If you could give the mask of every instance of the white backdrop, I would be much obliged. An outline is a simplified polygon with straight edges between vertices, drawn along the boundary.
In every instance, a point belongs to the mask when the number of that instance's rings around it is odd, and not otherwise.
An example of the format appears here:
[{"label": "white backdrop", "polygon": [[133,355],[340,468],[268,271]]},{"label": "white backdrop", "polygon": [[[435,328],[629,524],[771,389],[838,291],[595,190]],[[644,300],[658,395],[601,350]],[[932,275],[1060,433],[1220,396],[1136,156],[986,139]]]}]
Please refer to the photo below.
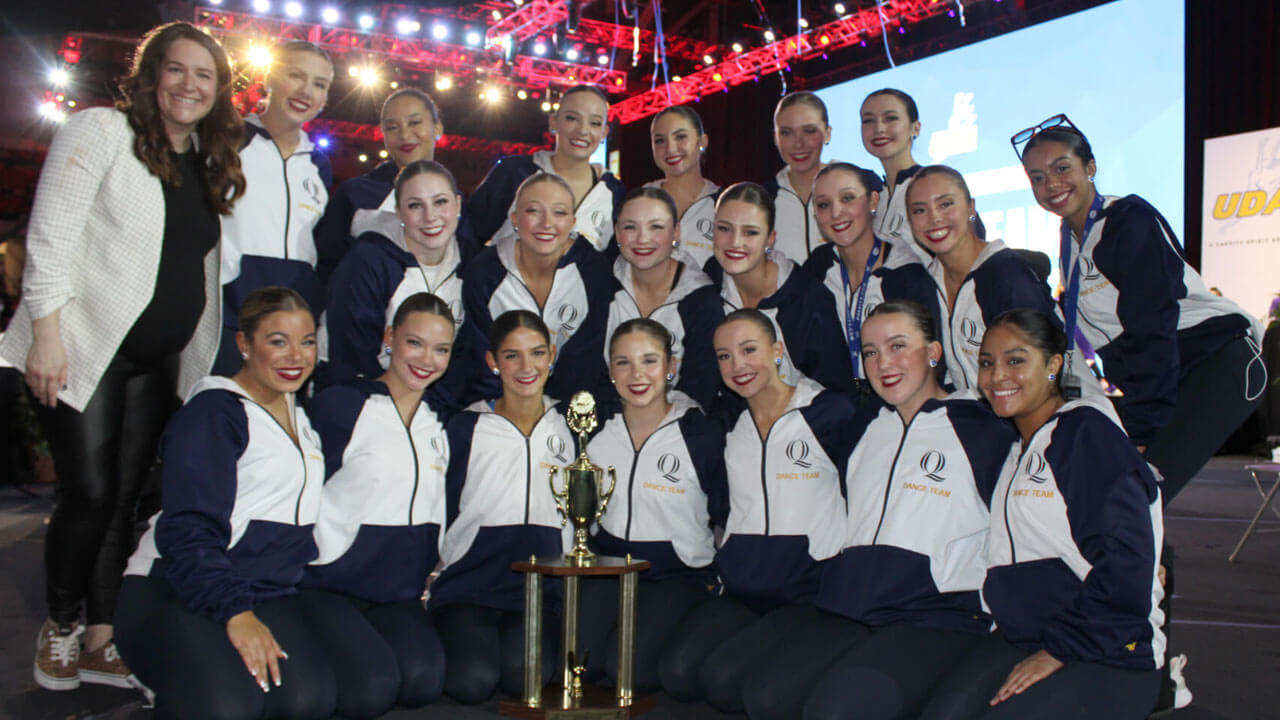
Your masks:
[{"label": "white backdrop", "polygon": [[1280,287],[1280,127],[1205,140],[1202,246],[1202,276],[1209,287],[1217,287],[1253,315],[1262,319]]}]

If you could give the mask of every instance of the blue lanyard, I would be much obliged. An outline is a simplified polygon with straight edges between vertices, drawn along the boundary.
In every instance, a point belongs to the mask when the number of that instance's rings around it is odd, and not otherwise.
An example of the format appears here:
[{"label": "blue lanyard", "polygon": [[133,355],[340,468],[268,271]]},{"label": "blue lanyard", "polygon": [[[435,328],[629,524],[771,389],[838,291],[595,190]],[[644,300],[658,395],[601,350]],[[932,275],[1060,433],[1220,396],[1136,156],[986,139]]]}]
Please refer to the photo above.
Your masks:
[{"label": "blue lanyard", "polygon": [[882,249],[882,239],[873,236],[873,243],[857,293],[856,309],[851,307],[850,297],[851,291],[849,274],[846,264],[837,256],[837,260],[842,274],[845,303],[846,336],[853,369],[854,378],[861,377],[860,366],[861,324],[868,282]]},{"label": "blue lanyard", "polygon": [[1062,301],[1068,354],[1074,349],[1080,284],[1080,257],[1095,221],[1103,208],[1103,199],[1096,193],[1080,239],[1081,252],[1077,254],[1075,264],[1071,265],[1071,246],[1072,234],[1070,226],[1064,218],[1061,225],[1060,270],[1065,274],[1069,264],[1071,268]]}]

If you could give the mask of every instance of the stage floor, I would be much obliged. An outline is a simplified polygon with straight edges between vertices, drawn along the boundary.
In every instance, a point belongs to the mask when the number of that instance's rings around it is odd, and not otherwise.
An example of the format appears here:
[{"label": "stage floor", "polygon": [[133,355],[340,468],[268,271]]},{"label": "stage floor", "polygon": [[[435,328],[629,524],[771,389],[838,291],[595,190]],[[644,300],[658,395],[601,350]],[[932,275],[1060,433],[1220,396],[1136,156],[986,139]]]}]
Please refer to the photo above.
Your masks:
[{"label": "stage floor", "polygon": [[[1276,716],[1280,701],[1280,687],[1275,674],[1280,664],[1280,533],[1253,535],[1234,564],[1226,559],[1261,501],[1244,466],[1259,459],[1221,456],[1213,461],[1177,499],[1166,516],[1167,537],[1177,550],[1177,591],[1171,642],[1172,653],[1186,653],[1191,660],[1185,674],[1195,699],[1190,707],[1171,714],[1175,720],[1259,720]],[[137,692],[87,685],[78,690],[58,693],[39,689],[30,677],[35,635],[43,617],[42,540],[50,504],[48,488],[36,489],[43,497],[30,498],[11,486],[0,486],[0,689],[0,718],[31,720],[79,718],[105,720],[143,720],[153,717]],[[461,706],[447,700],[422,710],[394,712],[385,717],[401,720],[447,718],[456,719],[496,717],[497,700],[478,706]],[[655,720],[686,720],[728,717],[703,705],[682,704],[660,695],[657,708],[643,717]],[[1259,527],[1280,529],[1280,520],[1268,512]]]}]

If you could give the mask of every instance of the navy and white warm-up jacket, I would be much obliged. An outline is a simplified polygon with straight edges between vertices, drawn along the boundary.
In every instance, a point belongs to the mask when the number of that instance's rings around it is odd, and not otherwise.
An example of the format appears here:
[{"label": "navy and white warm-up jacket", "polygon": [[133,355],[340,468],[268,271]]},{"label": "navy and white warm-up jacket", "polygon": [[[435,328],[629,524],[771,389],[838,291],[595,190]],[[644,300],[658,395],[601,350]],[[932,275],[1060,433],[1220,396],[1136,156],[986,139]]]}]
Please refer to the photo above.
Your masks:
[{"label": "navy and white warm-up jacket", "polygon": [[[500,158],[467,202],[467,212],[472,219],[475,238],[482,244],[493,244],[515,237],[516,233],[510,219],[514,207],[516,192],[523,181],[540,171],[555,174],[551,161],[552,151],[541,150],[528,155],[519,155]],[[613,236],[614,221],[625,193],[622,183],[610,173],[602,168],[592,165],[597,180],[584,198],[576,198],[574,232],[586,238],[595,249],[603,251],[609,246]]]},{"label": "navy and white warm-up jacket", "polygon": [[671,391],[672,408],[656,430],[636,449],[622,413],[615,414],[589,443],[587,452],[596,465],[616,467],[618,483],[592,542],[600,553],[615,556],[631,555],[649,560],[653,567],[641,575],[642,580],[656,580],[710,568],[715,556],[712,526],[724,526],[728,510],[728,490],[724,464],[725,435],[718,422],[704,415],[697,403],[679,391]]},{"label": "navy and white warm-up jacket", "polygon": [[1011,448],[993,497],[984,600],[1002,633],[1012,642],[1028,650],[1043,649],[1063,662],[1082,661],[1143,670],[1162,667],[1166,640],[1161,631],[1163,590],[1157,574],[1163,539],[1162,507],[1157,481],[1106,402],[1087,398],[1067,403],[1032,436],[1025,449]]},{"label": "navy and white warm-up jacket", "polygon": [[[704,407],[709,407],[720,388],[720,378],[713,346],[714,331],[724,314],[719,290],[707,275],[688,262],[681,261],[674,284],[665,302],[653,310],[648,317],[662,324],[671,333],[673,357],[677,360],[675,388],[689,395]],[[614,259],[613,271],[618,287],[610,304],[603,348],[606,366],[610,360],[608,356],[609,342],[616,328],[625,321],[642,317],[635,298],[631,264],[620,256]]]},{"label": "navy and white warm-up jacket", "polygon": [[773,178],[762,185],[775,200],[775,229],[778,234],[774,248],[798,263],[803,263],[811,252],[826,242],[817,223],[811,196],[808,202],[802,200],[790,181],[788,168],[784,166]]},{"label": "navy and white warm-up jacket", "polygon": [[[777,265],[777,290],[759,302],[756,308],[772,320],[779,340],[783,341],[784,353],[781,371],[784,382],[794,385],[802,374],[828,388],[851,393],[856,390],[847,350],[841,355],[840,349],[846,348],[840,328],[824,321],[829,311],[830,300],[825,297],[825,290],[815,284],[811,278],[799,272],[800,267],[783,253],[774,251],[768,260]],[[707,273],[719,288],[725,315],[741,308],[742,300],[732,276],[727,276],[714,257],[706,266]]]},{"label": "navy and white warm-up jacket", "polygon": [[887,178],[883,178],[886,187],[880,191],[876,216],[873,220],[873,230],[876,236],[892,243],[904,252],[895,260],[895,264],[911,257],[922,263],[926,264],[932,259],[930,254],[918,245],[914,239],[907,212],[906,202],[907,190],[913,177],[922,167],[918,164],[900,171],[897,175],[893,190],[889,192]]},{"label": "navy and white warm-up jacket", "polygon": [[[523,576],[511,569],[511,563],[535,556],[558,555],[572,546],[572,525],[561,522],[552,493],[549,476],[552,467],[562,468],[576,459],[576,441],[552,398],[544,398],[544,413],[527,437],[515,424],[493,411],[489,402],[477,402],[446,423],[450,452],[446,481],[446,530],[443,553],[444,570],[429,588],[429,608],[434,609],[458,602],[517,612],[523,607]],[[563,470],[557,473],[557,487],[563,488]],[[557,586],[548,584],[547,591],[554,596]]]},{"label": "navy and white warm-up jacket", "polygon": [[[691,259],[698,268],[702,268],[714,255],[714,226],[716,205],[721,189],[717,184],[704,178],[703,187],[697,199],[689,205],[679,219],[680,235],[680,250]],[[662,181],[652,181],[643,186],[662,190]]]},{"label": "navy and white warm-up jacket", "polygon": [[403,235],[384,226],[381,231],[372,231],[362,235],[334,272],[328,291],[328,300],[318,333],[318,353],[321,365],[317,372],[317,388],[347,382],[359,376],[374,378],[386,369],[387,357],[381,352],[385,328],[390,327],[397,308],[411,295],[424,292],[435,294],[449,305],[456,323],[460,325],[465,317],[462,299],[462,252],[456,236],[447,247],[444,259],[436,266],[422,266],[403,244]]},{"label": "navy and white warm-up jacket", "polygon": [[801,375],[787,407],[763,439],[748,409],[729,420],[724,451],[730,506],[723,541],[715,561],[727,593],[760,611],[789,603],[811,601],[817,591],[823,563],[841,551],[846,538],[846,506],[842,482],[852,444],[854,407],[846,395],[826,390],[817,383]]},{"label": "navy and white warm-up jacket", "polygon": [[318,555],[308,568],[303,584],[329,589],[377,603],[391,603],[422,597],[429,574],[438,563],[445,519],[445,476],[449,455],[448,442],[440,415],[423,401],[406,427],[385,384],[374,380],[358,380],[350,384],[331,387],[317,394],[308,406],[323,444],[326,476],[314,532]]},{"label": "navy and white warm-up jacket", "polygon": [[874,626],[900,622],[986,634],[991,621],[982,609],[979,594],[986,571],[985,551],[990,522],[988,508],[1007,453],[1016,436],[1011,424],[995,416],[983,402],[966,393],[955,393],[943,400],[928,400],[907,424],[894,408],[882,407],[863,427],[847,466],[848,520],[846,545],[840,555],[826,564],[817,600],[819,607]]},{"label": "navy and white warm-up jacket", "polygon": [[[912,300],[921,304],[931,312],[938,327],[942,326],[943,309],[934,282],[925,267],[896,244],[885,243],[883,247],[884,263],[874,270],[869,278],[861,316],[853,319],[860,325],[874,308],[886,300]],[[822,323],[837,330],[841,338],[847,338],[846,321],[846,308],[851,315],[856,312],[858,287],[846,294],[841,267],[841,260],[834,245],[829,243],[816,249],[802,267],[800,273],[808,278],[804,284],[822,288],[818,292],[827,298],[827,303],[819,305]],[[862,367],[854,368],[852,359],[847,351],[848,339],[843,345],[846,351],[841,358],[850,373],[857,377],[866,377]],[[850,273],[851,282],[861,280],[860,271]],[[833,354],[838,354],[838,346],[830,349]],[[901,257],[908,257],[907,261],[897,262]],[[860,356],[861,348],[855,348]]]},{"label": "navy and white warm-up jacket", "polygon": [[233,379],[214,376],[199,380],[184,406],[174,414],[161,441],[163,504],[127,565],[126,574],[167,579],[184,606],[221,624],[263,601],[294,593],[307,563],[317,556],[312,531],[319,510],[324,471],[320,440],[309,423],[306,413],[289,401],[298,444],[266,409],[256,403]]},{"label": "navy and white warm-up jacket", "polygon": [[[1030,264],[1000,241],[986,243],[960,287],[954,304],[941,326],[941,339],[947,360],[947,378],[957,389],[976,389],[980,346],[989,323],[1006,311],[1021,308],[1037,310],[1056,318],[1056,306],[1045,283],[1041,281]],[[935,257],[927,267],[935,283],[936,307],[948,308],[943,265]],[[1090,380],[1089,385],[1096,387],[1097,383]]]},{"label": "navy and white warm-up jacket", "polygon": [[271,285],[288,287],[300,293],[318,315],[323,308],[325,299],[322,285],[316,272],[317,254],[313,231],[325,209],[332,177],[330,162],[301,130],[297,149],[285,159],[257,116],[251,115],[245,119],[246,141],[239,154],[247,185],[245,195],[236,202],[233,214],[222,218],[220,279],[223,287],[223,341],[215,369],[216,374],[230,374],[240,367],[240,358],[234,344],[239,309],[250,292]]},{"label": "navy and white warm-up jacket", "polygon": [[1078,326],[1103,361],[1106,377],[1126,393],[1118,406],[1124,425],[1135,444],[1148,445],[1155,431],[1172,421],[1178,386],[1194,366],[1233,340],[1252,334],[1260,342],[1260,334],[1246,312],[1230,300],[1210,294],[1198,273],[1186,263],[1166,219],[1142,198],[1132,195],[1125,197],[1104,196],[1104,207],[1082,244],[1073,242],[1069,268],[1080,262]]},{"label": "navy and white warm-up jacket", "polygon": [[609,261],[604,254],[596,251],[586,239],[575,235],[570,246],[560,258],[550,292],[544,305],[540,307],[521,277],[515,259],[516,237],[505,238],[480,252],[464,273],[463,300],[466,317],[459,342],[466,348],[471,376],[466,385],[467,399],[494,398],[501,394],[500,380],[485,371],[484,355],[489,349],[487,335],[493,319],[510,310],[526,310],[539,315],[547,325],[556,351],[554,367],[546,386],[546,393],[557,400],[566,401],[578,390],[592,391],[600,403],[615,395],[609,383],[604,357],[605,335],[610,303],[617,289]]}]

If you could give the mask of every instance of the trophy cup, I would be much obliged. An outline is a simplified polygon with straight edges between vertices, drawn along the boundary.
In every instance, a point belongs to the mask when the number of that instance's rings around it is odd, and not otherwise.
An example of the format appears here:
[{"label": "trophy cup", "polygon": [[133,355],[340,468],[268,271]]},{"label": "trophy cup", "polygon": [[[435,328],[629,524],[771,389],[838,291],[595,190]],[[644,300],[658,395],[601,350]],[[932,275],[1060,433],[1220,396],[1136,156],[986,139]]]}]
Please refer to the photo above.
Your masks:
[{"label": "trophy cup", "polygon": [[563,526],[566,521],[572,522],[574,530],[574,545],[565,556],[581,566],[589,565],[595,556],[587,547],[588,531],[591,524],[598,521],[605,511],[616,485],[616,472],[613,466],[607,468],[611,483],[607,491],[603,489],[603,476],[606,471],[591,462],[587,454],[587,438],[597,425],[595,401],[590,392],[578,391],[572,398],[565,418],[570,429],[578,435],[580,452],[575,461],[563,468],[564,480],[562,489],[556,489],[556,475],[560,468],[553,466],[549,474],[551,489]]}]

